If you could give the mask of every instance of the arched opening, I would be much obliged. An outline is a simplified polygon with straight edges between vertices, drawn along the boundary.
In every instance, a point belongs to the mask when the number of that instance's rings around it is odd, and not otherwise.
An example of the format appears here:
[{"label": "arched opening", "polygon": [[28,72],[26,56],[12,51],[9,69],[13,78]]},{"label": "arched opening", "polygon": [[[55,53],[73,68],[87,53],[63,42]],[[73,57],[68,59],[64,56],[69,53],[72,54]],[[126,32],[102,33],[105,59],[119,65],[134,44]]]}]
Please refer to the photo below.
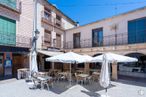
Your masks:
[{"label": "arched opening", "polygon": [[99,54],[94,54],[93,57],[94,57],[104,54],[102,53],[97,53]]},{"label": "arched opening", "polygon": [[[97,62],[98,63],[90,63],[89,66],[90,70],[90,74],[92,74],[94,72],[100,72],[101,68],[101,63]],[[94,54],[93,57],[95,57],[103,54],[101,53],[97,53],[99,54]]]},{"label": "arched opening", "polygon": [[139,53],[135,52],[137,53],[132,53],[126,54],[126,56],[133,57],[137,58],[138,60],[138,62],[124,63],[119,63],[118,67],[119,75],[126,76],[134,77],[139,78],[146,78],[146,55],[142,54],[143,53]]}]

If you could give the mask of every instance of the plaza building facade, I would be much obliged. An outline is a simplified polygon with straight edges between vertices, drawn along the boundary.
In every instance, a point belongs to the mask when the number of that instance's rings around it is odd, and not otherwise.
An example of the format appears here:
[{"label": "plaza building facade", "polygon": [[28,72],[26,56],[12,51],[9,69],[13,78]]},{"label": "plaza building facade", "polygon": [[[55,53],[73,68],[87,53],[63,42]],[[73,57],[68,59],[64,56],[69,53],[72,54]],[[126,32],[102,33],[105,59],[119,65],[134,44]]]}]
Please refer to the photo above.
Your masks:
[{"label": "plaza building facade", "polygon": [[[145,7],[121,14],[108,18],[107,18],[97,21],[81,26],[75,27],[77,28],[72,28],[65,31],[64,38],[65,43],[64,44],[64,48],[66,52],[71,51],[81,54],[85,54],[93,56],[97,56],[103,53],[107,52],[111,52],[124,55],[138,58],[139,61],[136,63],[119,63],[117,64],[121,64],[116,68],[112,70],[117,70],[118,75],[135,77],[146,78],[146,15],[145,10],[146,12],[146,7]],[[87,68],[89,72],[90,71],[95,71],[100,68],[100,64],[89,64],[88,66],[84,66],[82,65],[78,67],[80,68]]]},{"label": "plaza building facade", "polygon": [[[28,56],[29,50],[31,46],[32,25],[32,19],[31,21],[32,16],[28,14],[26,14],[29,9],[25,6],[22,6],[20,1],[18,0],[0,0],[0,77],[1,79],[6,78],[14,77],[16,75],[17,71],[17,69],[24,67],[28,67],[29,63],[28,62],[29,57]],[[31,25],[27,25],[28,22]],[[21,8],[23,7],[23,9]]]},{"label": "plaza building facade", "polygon": [[[34,10],[34,0],[0,0],[0,79],[13,77],[17,74],[17,70],[21,68],[29,68],[29,55],[32,45],[33,34]],[[52,64],[50,63],[45,62],[45,57],[53,56],[62,53],[61,51],[63,48],[63,35],[66,29],[68,29],[76,26],[76,23],[71,19],[61,12],[61,11],[51,4],[46,0],[37,0],[37,28],[40,33],[37,41],[37,45],[38,59],[37,57],[38,62],[38,66],[40,70],[44,70],[49,68],[52,65],[44,65],[47,64]]]}]

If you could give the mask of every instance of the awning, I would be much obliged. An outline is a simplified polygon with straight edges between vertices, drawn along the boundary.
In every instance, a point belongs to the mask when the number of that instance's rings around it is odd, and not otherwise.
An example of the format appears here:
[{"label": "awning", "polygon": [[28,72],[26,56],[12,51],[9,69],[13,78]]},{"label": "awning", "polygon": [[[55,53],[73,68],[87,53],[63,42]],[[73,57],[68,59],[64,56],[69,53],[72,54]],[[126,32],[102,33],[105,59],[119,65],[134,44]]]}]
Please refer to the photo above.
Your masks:
[{"label": "awning", "polygon": [[42,50],[37,50],[37,52],[48,56],[55,56],[61,54],[63,54],[63,52],[56,51],[52,51]]}]

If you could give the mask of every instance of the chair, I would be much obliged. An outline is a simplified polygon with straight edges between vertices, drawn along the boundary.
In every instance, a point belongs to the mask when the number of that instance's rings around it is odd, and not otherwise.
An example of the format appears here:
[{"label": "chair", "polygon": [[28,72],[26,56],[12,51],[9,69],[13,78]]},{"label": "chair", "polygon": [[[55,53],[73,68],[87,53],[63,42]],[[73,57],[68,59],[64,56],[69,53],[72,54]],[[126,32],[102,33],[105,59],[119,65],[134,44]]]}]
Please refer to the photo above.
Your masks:
[{"label": "chair", "polygon": [[32,78],[31,79],[34,84],[34,87],[37,88],[39,84],[40,85],[41,85],[41,81],[37,79],[38,75],[35,71],[33,74],[32,72]]},{"label": "chair", "polygon": [[86,83],[89,83],[90,84],[92,80],[92,76],[89,76],[88,78],[87,76]]},{"label": "chair", "polygon": [[51,87],[49,86],[53,87],[53,83],[54,83],[53,79],[52,79],[48,81],[48,86]]},{"label": "chair", "polygon": [[94,81],[98,81],[99,79],[99,75],[97,71],[97,73],[93,72],[91,76],[91,79]]}]

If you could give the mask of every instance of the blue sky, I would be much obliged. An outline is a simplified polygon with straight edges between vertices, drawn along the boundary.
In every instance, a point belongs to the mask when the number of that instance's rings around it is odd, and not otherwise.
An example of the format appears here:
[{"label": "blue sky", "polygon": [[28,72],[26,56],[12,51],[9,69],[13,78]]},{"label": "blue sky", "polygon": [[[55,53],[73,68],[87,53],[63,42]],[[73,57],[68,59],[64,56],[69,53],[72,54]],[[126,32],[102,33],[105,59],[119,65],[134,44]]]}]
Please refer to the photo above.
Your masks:
[{"label": "blue sky", "polygon": [[146,0],[49,0],[49,2],[57,6],[58,10],[59,9],[75,21],[77,21],[82,25],[96,21],[101,19],[110,17],[114,15],[122,13],[135,9],[145,6],[146,6]]}]

